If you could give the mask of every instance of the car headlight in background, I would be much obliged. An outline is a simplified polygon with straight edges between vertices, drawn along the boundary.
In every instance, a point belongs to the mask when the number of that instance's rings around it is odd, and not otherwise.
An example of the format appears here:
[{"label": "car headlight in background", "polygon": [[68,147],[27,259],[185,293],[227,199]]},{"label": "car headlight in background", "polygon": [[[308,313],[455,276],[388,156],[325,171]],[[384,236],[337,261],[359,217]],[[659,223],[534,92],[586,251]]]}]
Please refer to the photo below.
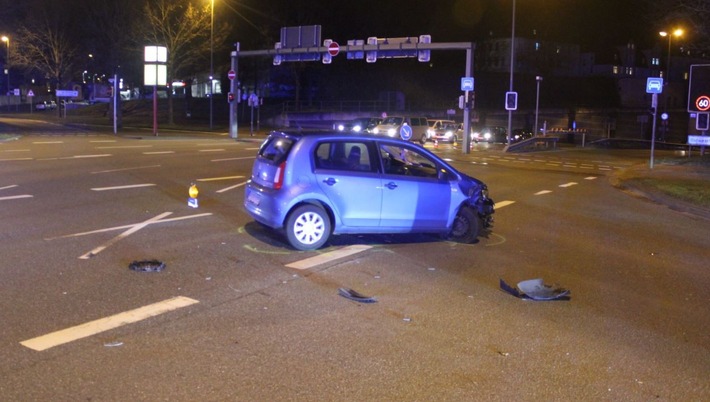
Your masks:
[{"label": "car headlight in background", "polygon": [[362,128],[360,125],[355,125],[354,127],[353,125],[352,131],[356,132],[360,132]]},{"label": "car headlight in background", "polygon": [[396,134],[396,129],[393,128],[389,128],[387,134],[390,136],[395,136]]},{"label": "car headlight in background", "polygon": [[379,133],[379,129],[376,127],[372,130],[373,134],[377,134]]},{"label": "car headlight in background", "polygon": [[344,127],[345,128],[343,124],[338,124],[337,126],[337,130],[340,131],[344,131]]}]

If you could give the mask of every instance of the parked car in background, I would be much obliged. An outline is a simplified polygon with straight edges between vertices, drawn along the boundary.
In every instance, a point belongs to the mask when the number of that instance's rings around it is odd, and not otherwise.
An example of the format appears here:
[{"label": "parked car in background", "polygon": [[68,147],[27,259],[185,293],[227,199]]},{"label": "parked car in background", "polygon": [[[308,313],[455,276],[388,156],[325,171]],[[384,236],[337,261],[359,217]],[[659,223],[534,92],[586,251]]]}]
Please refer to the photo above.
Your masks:
[{"label": "parked car in background", "polygon": [[35,110],[52,110],[57,108],[57,105],[55,101],[43,101],[36,104],[35,105]]},{"label": "parked car in background", "polygon": [[313,250],[324,246],[332,235],[347,234],[413,233],[435,233],[447,235],[455,241],[471,243],[493,222],[494,202],[488,196],[488,187],[479,180],[460,172],[430,151],[416,144],[387,136],[325,132],[271,132],[260,148],[252,168],[252,176],[245,186],[244,209],[258,222],[273,229],[285,232],[286,241],[297,250]]},{"label": "parked car in background", "polygon": [[474,129],[472,133],[472,140],[477,143],[477,142],[498,143],[507,143],[507,131],[504,127],[496,126],[487,126],[479,129]]},{"label": "parked car in background", "polygon": [[372,131],[382,120],[381,118],[371,117],[367,117],[365,118],[357,118],[346,122],[342,122],[334,124],[334,130],[341,132],[351,132],[358,133],[362,132],[371,133]]},{"label": "parked car in background", "polygon": [[452,135],[455,133],[451,133],[443,139],[445,132],[450,129],[451,126],[455,126],[457,124],[452,120],[429,120],[429,127],[427,131],[427,138],[431,141],[435,140],[442,141],[448,141],[453,142]]},{"label": "parked car in background", "polygon": [[401,137],[402,127],[406,125],[411,129],[411,141],[418,141],[423,144],[427,141],[427,131],[429,127],[428,121],[426,117],[418,116],[391,116],[386,118],[372,130],[374,134],[383,135],[390,137]]}]

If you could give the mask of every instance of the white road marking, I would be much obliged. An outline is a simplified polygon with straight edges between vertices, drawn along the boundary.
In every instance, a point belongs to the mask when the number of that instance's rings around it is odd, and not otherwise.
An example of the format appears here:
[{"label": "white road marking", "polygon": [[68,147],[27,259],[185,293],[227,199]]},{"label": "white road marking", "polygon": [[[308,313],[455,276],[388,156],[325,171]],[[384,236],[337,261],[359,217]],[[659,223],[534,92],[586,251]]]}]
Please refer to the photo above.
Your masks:
[{"label": "white road marking", "polygon": [[91,140],[88,142],[93,143],[114,143],[118,141],[114,140]]},{"label": "white road marking", "polygon": [[149,148],[153,146],[151,145],[125,145],[123,146],[99,146],[95,148],[98,149],[122,149],[141,148]]},{"label": "white road marking", "polygon": [[149,155],[166,154],[173,154],[176,152],[174,151],[151,151],[147,152],[143,152],[144,155]]},{"label": "white road marking", "polygon": [[91,188],[92,191],[101,191],[118,190],[136,188],[155,186],[157,184],[148,183],[143,184],[127,185],[119,186],[107,187],[95,188]]},{"label": "white road marking", "polygon": [[137,322],[198,303],[200,301],[182,296],[178,296],[170,299],[144,306],[139,308],[103,318],[27,340],[20,342],[23,346],[37,351],[41,351],[116,328],[129,324]]},{"label": "white road marking", "polygon": [[32,151],[29,149],[12,149],[8,150],[4,150],[1,152],[27,152]]},{"label": "white road marking", "polygon": [[217,181],[224,180],[228,180],[244,178],[244,176],[225,176],[227,177],[223,177],[207,178],[198,179],[195,181],[202,182]]},{"label": "white road marking", "polygon": [[88,259],[96,255],[107,248],[113,244],[147,226],[173,213],[171,212],[166,212],[159,215],[149,219],[141,223],[135,225],[110,240],[102,245],[79,257],[79,259]]},{"label": "white road marking", "polygon": [[9,185],[4,187],[0,187],[0,190],[3,190],[11,188],[18,187],[18,185],[14,184],[16,185]]},{"label": "white road marking", "polygon": [[35,141],[37,142],[32,142],[32,144],[61,144],[64,142],[62,141]]},{"label": "white road marking", "polygon": [[12,158],[8,159],[0,159],[0,161],[22,161],[33,160],[33,158]]},{"label": "white road marking", "polygon": [[69,157],[63,157],[58,159],[64,159],[64,160],[68,159],[72,159],[91,158],[95,158],[112,156],[112,154],[96,154],[92,155],[77,155]]},{"label": "white road marking", "polygon": [[[126,225],[101,229],[91,231],[72,234],[48,238],[45,238],[47,241],[64,238],[77,237],[93,234],[106,232],[123,229],[130,228],[138,224],[130,224]],[[156,223],[162,223],[171,222],[189,219],[208,216],[212,216],[212,213],[202,213],[198,214],[159,220],[160,221],[150,222],[151,224]]]},{"label": "white road marking", "polygon": [[287,264],[286,267],[302,270],[308,269],[341,258],[361,252],[371,248],[371,246],[361,245],[353,245],[319,255],[313,257]]},{"label": "white road marking", "polygon": [[511,201],[507,200],[509,201],[502,201],[495,203],[494,207],[496,210],[513,204],[515,203],[515,201]]},{"label": "white road marking", "polygon": [[251,159],[255,159],[255,157],[251,156],[253,157],[236,157],[232,158],[214,159],[210,161],[212,162],[220,162],[225,161],[240,160]]},{"label": "white road marking", "polygon": [[585,177],[585,180],[594,180],[598,178],[595,176],[588,176],[590,177]]},{"label": "white road marking", "polygon": [[559,185],[559,187],[564,188],[570,187],[579,184],[575,182],[570,182],[568,183],[567,183]]},{"label": "white road marking", "polygon": [[198,150],[198,152],[220,152],[227,151],[224,149],[206,149],[202,150]]},{"label": "white road marking", "polygon": [[115,169],[99,171],[91,172],[91,174],[110,173],[122,171],[133,170],[141,169],[150,168],[160,167],[162,165],[150,165],[146,166],[128,168]]},{"label": "white road marking", "polygon": [[33,195],[15,195],[17,196],[12,196],[0,197],[0,201],[10,200],[28,198],[33,198]]},{"label": "white road marking", "polygon": [[535,195],[542,195],[552,193],[552,191],[548,190],[544,190],[540,191],[534,194]]},{"label": "white road marking", "polygon": [[218,193],[223,193],[230,190],[243,186],[248,182],[242,182],[244,183],[240,183],[220,190],[215,191]]}]

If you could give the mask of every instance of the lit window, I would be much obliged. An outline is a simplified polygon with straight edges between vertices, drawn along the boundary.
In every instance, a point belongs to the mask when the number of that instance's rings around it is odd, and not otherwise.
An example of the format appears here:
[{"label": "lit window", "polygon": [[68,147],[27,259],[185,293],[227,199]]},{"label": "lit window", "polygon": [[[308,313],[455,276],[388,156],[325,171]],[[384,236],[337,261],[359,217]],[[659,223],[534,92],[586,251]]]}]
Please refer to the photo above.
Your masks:
[{"label": "lit window", "polygon": [[612,72],[616,75],[619,74],[619,67],[617,66],[613,66]]}]

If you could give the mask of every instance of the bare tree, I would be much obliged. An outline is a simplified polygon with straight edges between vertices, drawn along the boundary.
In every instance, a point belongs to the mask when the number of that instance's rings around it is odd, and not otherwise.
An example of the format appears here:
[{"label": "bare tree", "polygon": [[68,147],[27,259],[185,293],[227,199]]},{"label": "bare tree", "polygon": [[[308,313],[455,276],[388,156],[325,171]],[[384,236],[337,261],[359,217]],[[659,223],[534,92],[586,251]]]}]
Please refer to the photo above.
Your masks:
[{"label": "bare tree", "polygon": [[[146,45],[157,45],[166,46],[168,51],[168,59],[167,66],[169,83],[175,78],[193,75],[196,71],[204,71],[209,64],[210,46],[209,47],[212,25],[211,4],[204,1],[199,2],[202,6],[197,6],[190,0],[149,0],[144,9],[145,23],[141,25],[138,37],[144,39]],[[220,44],[224,43],[229,31],[229,25],[225,23],[214,27],[213,41]],[[168,91],[169,107],[169,123],[174,124],[173,109],[171,91]]]},{"label": "bare tree", "polygon": [[12,57],[13,65],[21,66],[31,70],[39,71],[49,79],[54,88],[61,87],[70,81],[74,72],[73,68],[78,51],[77,46],[63,26],[51,20],[47,14],[36,17],[30,25],[22,25],[17,32],[16,48]]}]

